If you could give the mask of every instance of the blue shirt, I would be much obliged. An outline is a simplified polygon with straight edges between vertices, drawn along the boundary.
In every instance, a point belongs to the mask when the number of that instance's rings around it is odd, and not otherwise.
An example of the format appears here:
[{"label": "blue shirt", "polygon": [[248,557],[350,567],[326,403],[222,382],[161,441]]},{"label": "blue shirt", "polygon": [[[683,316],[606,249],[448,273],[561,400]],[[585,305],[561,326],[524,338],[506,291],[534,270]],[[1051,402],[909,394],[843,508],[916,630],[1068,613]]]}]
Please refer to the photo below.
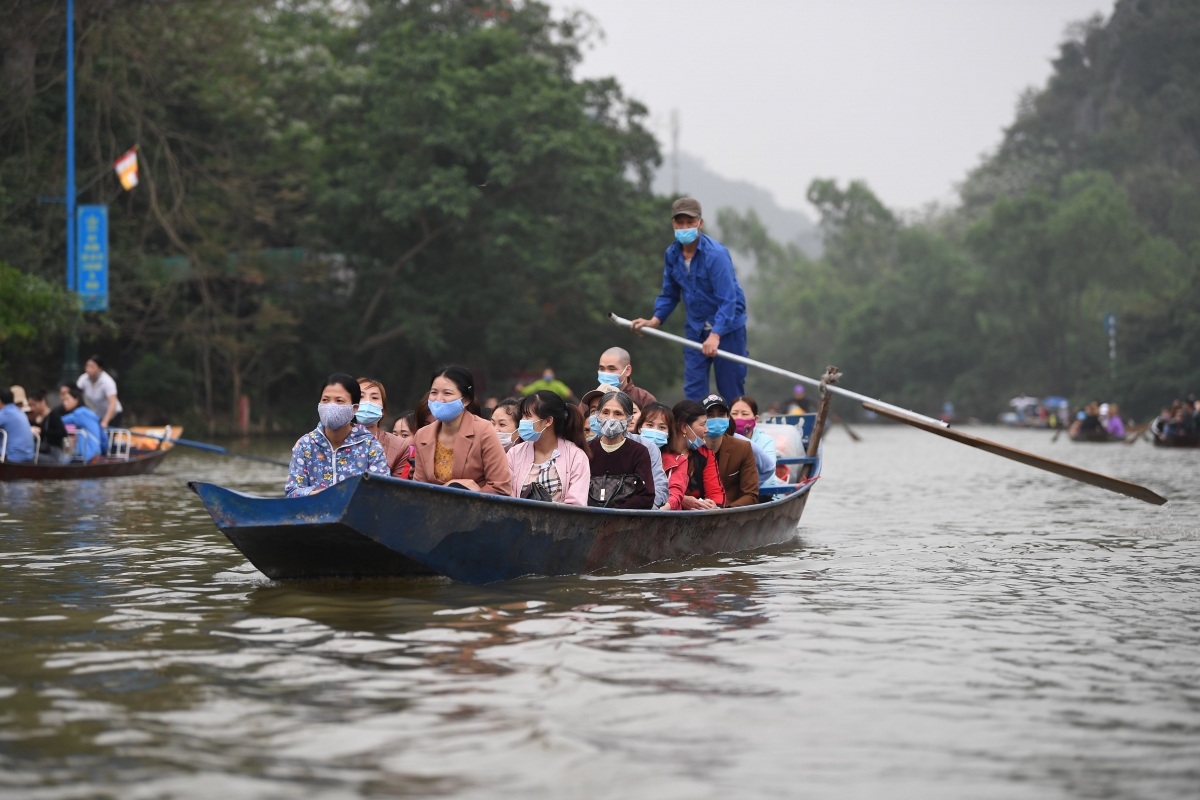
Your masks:
[{"label": "blue shirt", "polygon": [[686,308],[686,332],[689,338],[697,339],[707,324],[711,324],[712,331],[723,337],[746,326],[746,302],[744,293],[738,282],[728,250],[713,238],[701,233],[698,238],[695,252],[689,269],[685,264],[681,244],[675,242],[665,251],[663,286],[655,305],[654,316],[664,323],[682,298]]},{"label": "blue shirt", "polygon": [[34,442],[30,424],[26,415],[18,406],[12,403],[7,403],[0,411],[0,429],[7,432],[7,443],[6,460],[13,462],[31,462],[34,457]]},{"label": "blue shirt", "polygon": [[100,419],[93,411],[85,406],[80,405],[73,411],[62,416],[63,425],[73,425],[77,428],[74,455],[80,458],[86,463],[107,450],[107,437],[101,428]]}]

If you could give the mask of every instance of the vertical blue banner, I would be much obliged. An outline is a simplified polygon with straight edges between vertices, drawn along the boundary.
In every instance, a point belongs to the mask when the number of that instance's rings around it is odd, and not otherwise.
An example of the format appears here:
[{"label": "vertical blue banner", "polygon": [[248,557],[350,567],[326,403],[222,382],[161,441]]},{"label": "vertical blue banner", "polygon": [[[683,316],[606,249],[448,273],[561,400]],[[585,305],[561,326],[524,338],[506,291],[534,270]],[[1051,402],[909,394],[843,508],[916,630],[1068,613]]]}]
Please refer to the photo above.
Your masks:
[{"label": "vertical blue banner", "polygon": [[108,311],[108,217],[106,205],[80,205],[77,210],[77,288],[83,302],[83,309],[93,311]]}]

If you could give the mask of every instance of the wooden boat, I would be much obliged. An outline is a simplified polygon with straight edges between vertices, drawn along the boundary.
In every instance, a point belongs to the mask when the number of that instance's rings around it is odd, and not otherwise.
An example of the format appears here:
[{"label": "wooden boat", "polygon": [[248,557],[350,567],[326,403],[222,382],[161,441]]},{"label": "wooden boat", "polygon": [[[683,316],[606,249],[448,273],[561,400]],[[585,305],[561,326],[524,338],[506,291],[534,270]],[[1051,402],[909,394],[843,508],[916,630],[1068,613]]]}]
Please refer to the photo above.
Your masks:
[{"label": "wooden boat", "polygon": [[158,467],[172,446],[171,442],[148,438],[144,434],[150,434],[168,439],[177,439],[182,432],[182,428],[166,428],[136,427],[128,430],[120,429],[110,429],[110,434],[118,434],[109,443],[109,456],[89,462],[52,463],[45,461],[18,463],[0,461],[0,481],[29,480],[63,480],[108,478],[148,474]]},{"label": "wooden boat", "polygon": [[150,473],[158,467],[169,451],[165,450],[130,450],[128,458],[107,458],[86,463],[74,462],[65,464],[0,462],[0,481],[29,480],[61,480],[121,477]]},{"label": "wooden boat", "polygon": [[[745,551],[791,540],[822,464],[818,446],[816,455],[781,457],[777,463],[807,468],[808,477],[798,483],[760,488],[761,496],[774,498],[749,507],[708,511],[630,511],[571,506],[486,494],[369,474],[357,476],[317,494],[299,498],[270,498],[247,495],[207,483],[189,482],[222,532],[262,573],[275,579],[386,577],[440,575],[469,583],[487,583],[531,575],[578,575],[608,568],[629,569],[660,561],[679,560],[692,556]],[[807,447],[815,434],[816,414],[771,417],[765,421],[794,426]]]},{"label": "wooden boat", "polygon": [[1096,443],[1109,443],[1122,441],[1122,438],[1111,435],[1108,431],[1103,428],[1098,428],[1087,432],[1081,432],[1077,434],[1069,433],[1070,439],[1075,442]]},{"label": "wooden boat", "polygon": [[694,555],[740,552],[792,540],[820,465],[816,457],[811,478],[798,485],[774,488],[781,497],[749,507],[708,511],[632,511],[579,507],[498,496],[368,474],[356,476],[318,494],[300,498],[266,498],[243,494],[208,483],[190,482],[221,531],[259,570],[272,579],[441,575],[469,583],[482,584],[530,575],[567,575],[588,573],[607,568],[629,569],[660,561],[678,561]]},{"label": "wooden boat", "polygon": [[1193,448],[1200,447],[1200,434],[1195,433],[1179,432],[1165,433],[1161,420],[1155,420],[1150,429],[1152,440],[1155,446],[1171,448]]}]

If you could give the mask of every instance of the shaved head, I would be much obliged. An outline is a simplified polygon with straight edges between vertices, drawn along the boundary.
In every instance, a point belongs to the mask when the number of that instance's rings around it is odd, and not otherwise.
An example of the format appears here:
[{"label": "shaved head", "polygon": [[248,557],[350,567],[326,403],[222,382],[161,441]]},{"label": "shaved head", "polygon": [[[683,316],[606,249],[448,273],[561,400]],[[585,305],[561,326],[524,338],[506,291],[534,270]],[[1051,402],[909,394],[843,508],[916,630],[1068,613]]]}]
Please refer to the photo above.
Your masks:
[{"label": "shaved head", "polygon": [[630,365],[631,361],[630,354],[625,349],[618,347],[612,347],[605,351],[601,357],[601,362],[616,361],[619,366],[622,369]]}]

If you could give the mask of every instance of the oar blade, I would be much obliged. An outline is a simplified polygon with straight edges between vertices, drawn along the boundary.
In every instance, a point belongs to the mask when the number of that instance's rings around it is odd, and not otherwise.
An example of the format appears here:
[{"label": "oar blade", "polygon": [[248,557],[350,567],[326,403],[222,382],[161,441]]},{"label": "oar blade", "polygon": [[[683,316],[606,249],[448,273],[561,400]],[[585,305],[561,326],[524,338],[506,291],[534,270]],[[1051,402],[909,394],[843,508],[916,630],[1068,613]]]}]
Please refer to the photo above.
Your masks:
[{"label": "oar blade", "polygon": [[963,433],[954,429],[937,427],[893,412],[888,409],[865,401],[863,407],[878,414],[972,447],[1034,467],[1155,505],[1163,505],[1167,503],[1166,499],[1144,486],[1087,470]]}]

